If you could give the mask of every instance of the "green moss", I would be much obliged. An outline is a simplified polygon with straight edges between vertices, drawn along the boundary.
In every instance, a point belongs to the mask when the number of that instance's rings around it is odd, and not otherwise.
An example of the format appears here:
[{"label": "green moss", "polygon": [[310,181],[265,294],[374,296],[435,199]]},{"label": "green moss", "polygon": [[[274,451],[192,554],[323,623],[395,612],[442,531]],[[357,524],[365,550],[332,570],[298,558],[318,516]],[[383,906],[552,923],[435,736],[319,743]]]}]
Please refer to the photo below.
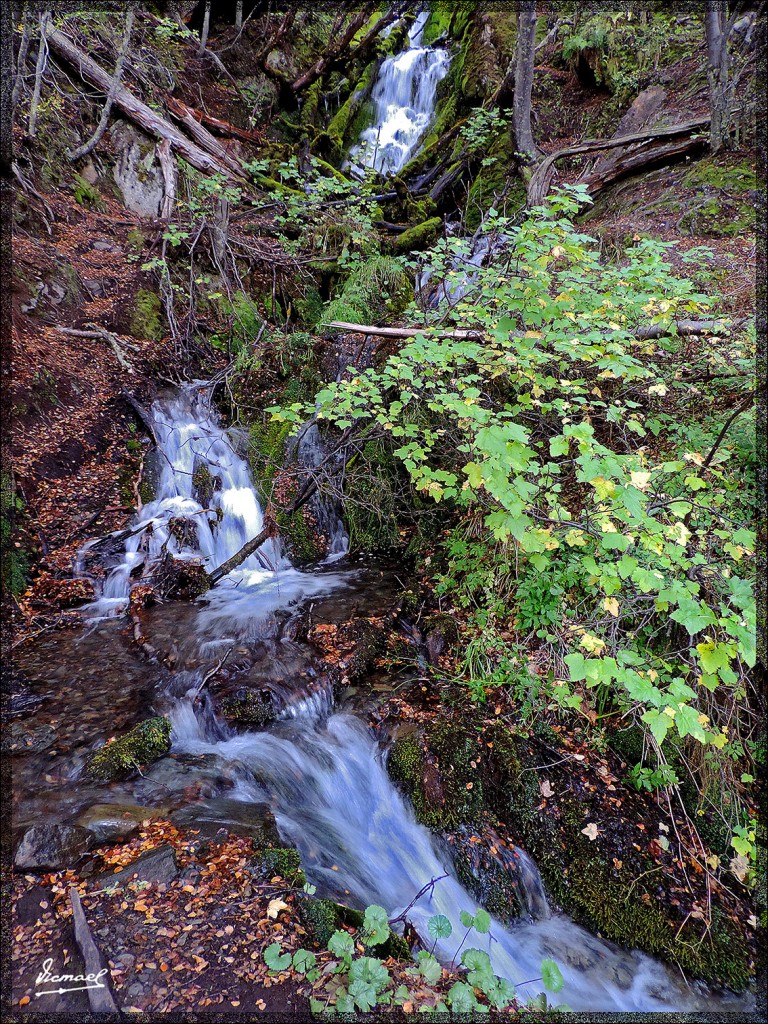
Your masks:
[{"label": "green moss", "polygon": [[170,748],[171,722],[163,717],[155,717],[141,722],[125,735],[99,748],[87,759],[84,773],[91,778],[106,781],[122,778],[133,773],[140,767],[156,760],[166,754]]},{"label": "green moss", "polygon": [[442,226],[442,219],[438,217],[433,217],[411,228],[396,237],[391,244],[394,251],[400,253],[406,253],[414,250],[426,248],[435,241]]},{"label": "green moss", "polygon": [[297,849],[278,847],[259,851],[257,861],[265,877],[269,879],[275,876],[279,876],[292,886],[301,887],[305,884],[306,878],[302,868],[300,855]]},{"label": "green moss", "polygon": [[344,487],[344,519],[349,539],[350,551],[372,551],[390,548],[400,543],[398,514],[401,510],[395,497],[399,489],[399,476],[401,465],[392,454],[391,446],[381,442],[368,442],[363,448],[360,458],[349,465],[345,474]]},{"label": "green moss", "polygon": [[[350,145],[358,139],[361,132],[373,122],[370,107],[367,114],[364,111],[367,106],[367,98],[381,61],[374,61],[366,67],[356,86],[331,120],[324,135],[329,159],[340,161]],[[371,120],[366,121],[367,116]]]},{"label": "green moss", "polygon": [[346,322],[371,323],[386,316],[398,316],[413,299],[413,288],[399,261],[384,255],[373,255],[351,273],[344,283],[339,296],[328,304],[323,318],[325,322],[337,321]]},{"label": "green moss", "polygon": [[136,294],[134,302],[134,311],[130,325],[131,334],[137,338],[159,341],[163,338],[165,331],[160,298],[156,293],[145,289],[139,289]]},{"label": "green moss", "polygon": [[3,593],[10,593],[18,597],[27,587],[28,560],[23,548],[14,546],[13,538],[16,525],[16,517],[23,511],[24,503],[14,490],[12,476],[8,473],[2,473],[0,480],[0,577]]},{"label": "green moss", "polygon": [[236,723],[246,723],[250,725],[263,725],[275,719],[276,711],[274,701],[271,692],[264,690],[256,690],[244,688],[235,695],[227,698],[221,704],[221,711],[225,718]]},{"label": "green moss", "polygon": [[72,188],[75,200],[80,205],[100,210],[104,209],[104,204],[101,196],[98,190],[81,176],[77,174]]},{"label": "green moss", "polygon": [[339,905],[331,900],[302,896],[299,901],[299,906],[303,925],[320,947],[326,948],[331,937],[340,925]]}]

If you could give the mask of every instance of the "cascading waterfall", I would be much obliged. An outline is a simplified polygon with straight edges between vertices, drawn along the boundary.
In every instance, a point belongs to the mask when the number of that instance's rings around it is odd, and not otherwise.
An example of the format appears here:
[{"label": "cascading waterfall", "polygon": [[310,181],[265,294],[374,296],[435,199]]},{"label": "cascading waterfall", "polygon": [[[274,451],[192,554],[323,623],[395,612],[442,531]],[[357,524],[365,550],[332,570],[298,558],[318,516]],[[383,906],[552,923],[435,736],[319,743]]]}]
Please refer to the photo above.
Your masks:
[{"label": "cascading waterfall", "polygon": [[[126,539],[123,561],[112,569],[104,584],[101,598],[90,609],[97,615],[123,610],[129,597],[132,575],[157,563],[166,551],[178,559],[202,558],[209,571],[223,564],[264,528],[264,517],[246,460],[238,455],[210,404],[210,392],[206,382],[196,382],[156,401],[149,412],[158,442],[158,476],[155,499],[142,507]],[[337,583],[338,579],[325,575],[321,580],[293,569],[279,539],[267,541],[226,578],[230,590],[236,588],[241,620],[255,613],[252,598],[256,592],[262,618],[278,608]],[[329,525],[332,534],[331,555],[338,558],[346,551],[347,537],[339,518]],[[213,592],[207,608],[207,618],[215,619],[228,588],[221,587]],[[232,619],[234,608],[227,601],[227,618]]]},{"label": "cascading waterfall", "polygon": [[372,167],[384,174],[395,174],[403,167],[415,150],[434,114],[437,86],[449,71],[450,56],[446,50],[421,45],[421,36],[430,12],[422,12],[417,17],[409,35],[408,47],[398,54],[387,58],[383,63],[370,98],[375,110],[374,124],[362,133],[358,144],[351,149],[349,156],[350,166],[355,173],[362,174],[365,168]]}]

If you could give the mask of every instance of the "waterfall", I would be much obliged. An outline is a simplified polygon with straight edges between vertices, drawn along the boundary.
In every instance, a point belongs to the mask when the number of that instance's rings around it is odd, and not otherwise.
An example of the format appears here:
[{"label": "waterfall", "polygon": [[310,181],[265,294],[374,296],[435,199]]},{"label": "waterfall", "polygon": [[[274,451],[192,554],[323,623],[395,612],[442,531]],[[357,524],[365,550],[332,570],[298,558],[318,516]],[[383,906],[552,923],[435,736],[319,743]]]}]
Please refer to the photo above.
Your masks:
[{"label": "waterfall", "polygon": [[352,170],[361,175],[365,168],[372,167],[384,174],[395,174],[403,167],[415,150],[434,114],[437,86],[449,71],[450,57],[446,50],[421,45],[421,35],[429,15],[429,11],[418,14],[410,33],[407,48],[397,55],[388,57],[383,63],[371,95],[375,113],[374,125],[362,132],[359,143],[350,150],[349,159]]},{"label": "waterfall", "polygon": [[[157,400],[149,411],[157,443],[158,468],[154,499],[141,507],[125,538],[122,560],[113,567],[104,584],[100,598],[90,608],[96,615],[123,611],[129,596],[132,577],[147,572],[167,553],[179,559],[201,559],[209,571],[224,563],[264,528],[264,517],[247,461],[237,453],[210,403],[210,392],[206,382],[195,382]],[[215,589],[208,604],[208,619],[215,619],[223,600],[226,606],[225,617],[231,620],[239,606],[241,620],[254,614],[252,595],[257,592],[261,617],[310,593],[328,589],[339,580],[330,576],[317,577],[294,570],[279,538],[267,541],[224,580],[230,585]],[[332,557],[339,558],[346,550],[346,534],[340,520],[329,523]],[[234,602],[221,594],[235,587],[238,592]],[[81,554],[81,563],[87,555],[91,543]]]}]

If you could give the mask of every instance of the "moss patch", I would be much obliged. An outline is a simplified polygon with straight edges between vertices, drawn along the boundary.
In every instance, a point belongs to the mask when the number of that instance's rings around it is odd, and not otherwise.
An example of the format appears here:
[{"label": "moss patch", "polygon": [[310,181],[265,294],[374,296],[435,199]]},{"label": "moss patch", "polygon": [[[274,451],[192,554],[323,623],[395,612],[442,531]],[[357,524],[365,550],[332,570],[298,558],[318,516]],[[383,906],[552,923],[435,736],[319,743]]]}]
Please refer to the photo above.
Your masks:
[{"label": "moss patch", "polygon": [[133,773],[140,767],[155,761],[168,752],[170,748],[171,722],[163,717],[154,717],[139,724],[124,736],[101,747],[90,756],[85,767],[85,774],[92,779],[107,781],[123,778]]},{"label": "moss patch", "polygon": [[160,299],[157,294],[146,289],[139,289],[135,295],[134,311],[130,324],[130,330],[132,335],[137,338],[159,341],[163,338],[165,332]]}]

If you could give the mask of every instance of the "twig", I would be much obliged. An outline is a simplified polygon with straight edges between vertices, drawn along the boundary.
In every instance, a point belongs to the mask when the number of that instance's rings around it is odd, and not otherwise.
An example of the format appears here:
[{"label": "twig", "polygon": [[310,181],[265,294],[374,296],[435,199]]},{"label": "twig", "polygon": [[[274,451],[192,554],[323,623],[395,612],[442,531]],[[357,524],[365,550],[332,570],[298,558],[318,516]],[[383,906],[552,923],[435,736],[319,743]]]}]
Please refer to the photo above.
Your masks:
[{"label": "twig", "polygon": [[433,878],[421,888],[404,910],[397,916],[389,920],[390,927],[395,924],[401,922],[405,923],[407,913],[416,903],[420,898],[428,892],[432,892],[436,883],[449,876],[446,872],[444,874]]}]

